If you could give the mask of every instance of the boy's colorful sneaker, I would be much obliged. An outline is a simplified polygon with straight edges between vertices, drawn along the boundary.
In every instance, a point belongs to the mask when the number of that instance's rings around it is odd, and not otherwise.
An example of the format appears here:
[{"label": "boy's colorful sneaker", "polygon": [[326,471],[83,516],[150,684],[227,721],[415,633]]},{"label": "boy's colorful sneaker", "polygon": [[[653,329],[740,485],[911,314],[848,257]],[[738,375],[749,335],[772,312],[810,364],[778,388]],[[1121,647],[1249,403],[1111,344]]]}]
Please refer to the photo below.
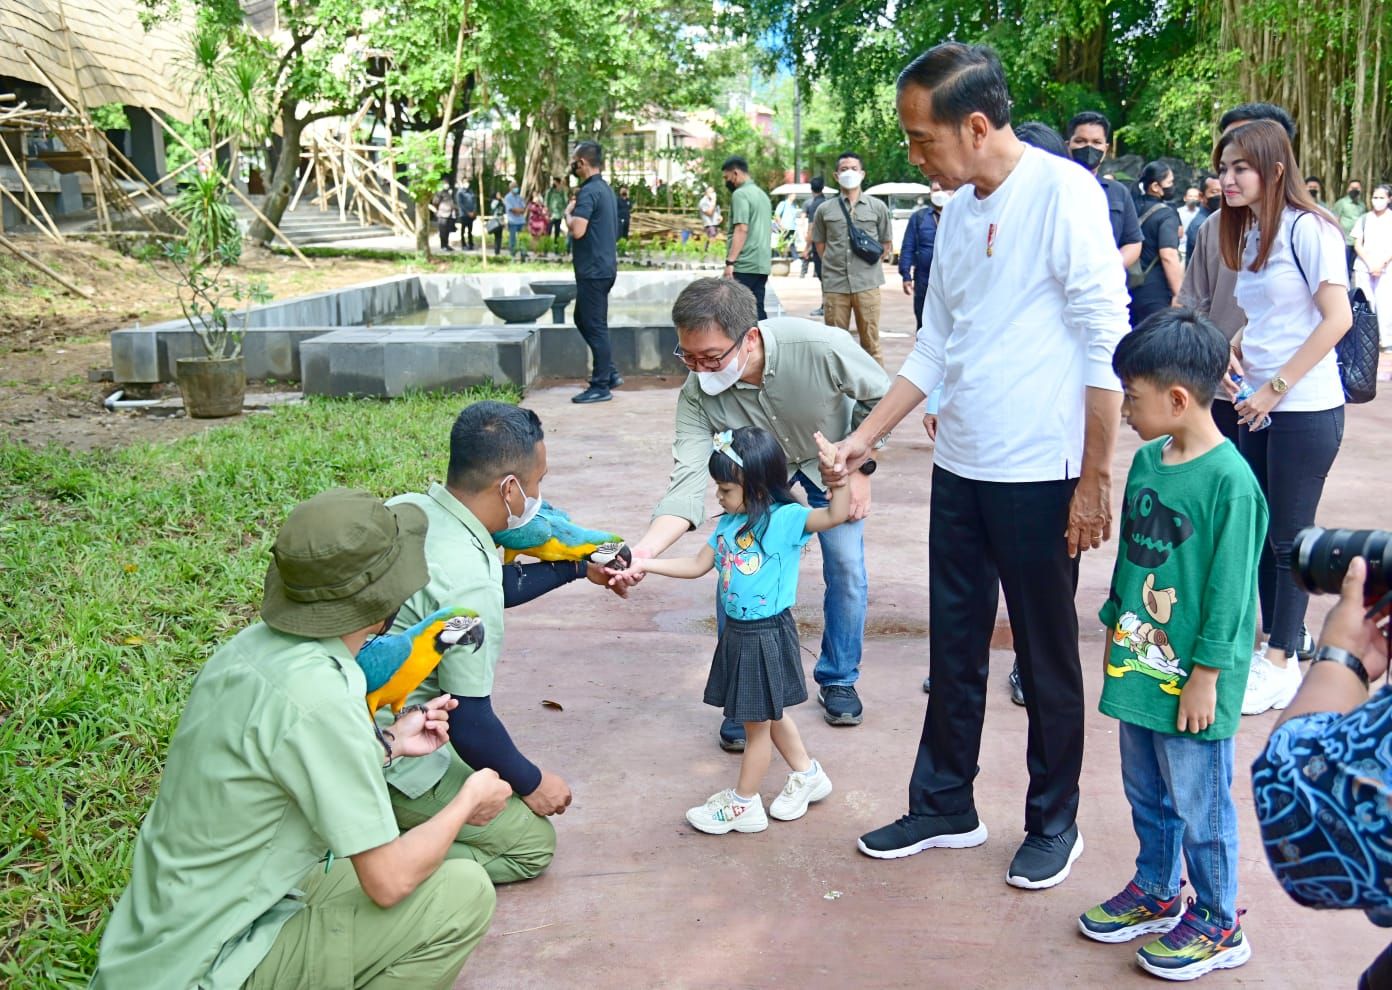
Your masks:
[{"label": "boy's colorful sneaker", "polygon": [[796,820],[805,814],[809,805],[830,795],[833,789],[830,779],[818,763],[815,771],[795,772],[789,774],[785,785],[779,796],[772,800],[767,813],[776,819],[786,821]]},{"label": "boy's colorful sneaker", "polygon": [[1120,943],[1146,934],[1167,933],[1178,924],[1184,908],[1179,894],[1167,900],[1157,899],[1145,893],[1132,881],[1116,895],[1079,916],[1078,923],[1082,934],[1097,941],[1109,943]]},{"label": "boy's colorful sneaker", "polygon": [[746,833],[764,831],[769,825],[760,795],[756,795],[751,803],[747,804],[737,799],[734,789],[727,789],[711,796],[703,805],[688,809],[686,819],[693,827],[709,834],[724,834],[733,830]]},{"label": "boy's colorful sneaker", "polygon": [[1238,911],[1239,918],[1230,929],[1222,929],[1211,920],[1211,914],[1205,909],[1195,907],[1192,898],[1187,910],[1173,929],[1161,938],[1142,947],[1137,953],[1137,960],[1142,969],[1151,974],[1168,980],[1181,981],[1193,980],[1213,970],[1234,968],[1247,962],[1251,956],[1251,947],[1241,928],[1240,917],[1245,911]]}]

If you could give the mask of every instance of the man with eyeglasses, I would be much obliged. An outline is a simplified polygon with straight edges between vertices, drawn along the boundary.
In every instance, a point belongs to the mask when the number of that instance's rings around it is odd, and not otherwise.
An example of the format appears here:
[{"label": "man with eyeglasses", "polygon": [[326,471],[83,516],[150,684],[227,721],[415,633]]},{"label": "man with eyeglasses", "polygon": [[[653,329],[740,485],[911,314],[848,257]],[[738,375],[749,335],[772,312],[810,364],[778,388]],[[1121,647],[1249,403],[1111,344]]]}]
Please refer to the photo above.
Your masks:
[{"label": "man with eyeglasses", "polygon": [[[776,435],[788,458],[791,482],[801,486],[813,508],[827,504],[813,434],[819,431],[829,439],[846,437],[867,415],[891,384],[882,367],[842,330],[802,318],[757,319],[756,301],[749,289],[730,279],[704,278],[690,283],[679,295],[672,310],[679,342],[675,355],[691,371],[677,398],[674,468],[666,495],[656,505],[648,532],[632,547],[635,557],[656,556],[704,521],[713,433],[755,425]],[[828,724],[858,725],[864,714],[854,686],[858,678],[867,599],[862,522],[870,507],[871,460],[852,479],[850,521],[818,535],[823,557],[825,630],[814,674]],[[728,718],[720,730],[720,745],[729,752],[744,750],[744,726]],[[637,583],[620,575],[620,583]]]}]

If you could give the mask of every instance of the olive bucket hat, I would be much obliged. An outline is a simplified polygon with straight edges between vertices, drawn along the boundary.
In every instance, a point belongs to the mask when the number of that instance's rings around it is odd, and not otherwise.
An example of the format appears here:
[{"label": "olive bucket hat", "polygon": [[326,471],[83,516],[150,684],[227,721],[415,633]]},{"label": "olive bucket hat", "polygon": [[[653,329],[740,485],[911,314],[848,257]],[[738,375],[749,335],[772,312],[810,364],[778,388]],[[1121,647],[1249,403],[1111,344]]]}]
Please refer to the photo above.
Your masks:
[{"label": "olive bucket hat", "polygon": [[339,636],[383,621],[428,581],[424,550],[427,519],[421,508],[407,504],[390,507],[366,491],[333,488],[297,505],[286,518],[271,549],[272,560],[267,569],[261,615],[266,624],[285,633],[317,639]]}]

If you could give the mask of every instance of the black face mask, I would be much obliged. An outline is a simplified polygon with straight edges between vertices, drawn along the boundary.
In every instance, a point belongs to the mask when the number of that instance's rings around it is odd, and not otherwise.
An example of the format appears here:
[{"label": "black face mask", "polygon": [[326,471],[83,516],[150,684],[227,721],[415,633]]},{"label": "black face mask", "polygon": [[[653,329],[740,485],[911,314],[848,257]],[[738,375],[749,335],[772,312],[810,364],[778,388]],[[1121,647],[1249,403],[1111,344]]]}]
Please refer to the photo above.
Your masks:
[{"label": "black face mask", "polygon": [[736,184],[731,180],[726,179],[724,183],[728,191],[733,192],[738,188]]},{"label": "black face mask", "polygon": [[1205,206],[1209,213],[1213,213],[1218,211],[1221,205],[1221,195],[1214,195],[1206,198],[1205,202]]},{"label": "black face mask", "polygon": [[1070,157],[1077,163],[1081,165],[1090,172],[1096,171],[1105,154],[1103,150],[1090,145],[1081,147],[1070,149]]},{"label": "black face mask", "polygon": [[1356,202],[1361,199],[1362,191],[1358,189],[1351,189],[1348,193],[1350,200]]},{"label": "black face mask", "polygon": [[569,166],[569,174],[577,178],[580,178],[580,167],[578,162],[571,162]]},{"label": "black face mask", "polygon": [[1162,187],[1161,192],[1161,197],[1164,202],[1173,202],[1176,198],[1178,191],[1177,185],[1168,187]]}]

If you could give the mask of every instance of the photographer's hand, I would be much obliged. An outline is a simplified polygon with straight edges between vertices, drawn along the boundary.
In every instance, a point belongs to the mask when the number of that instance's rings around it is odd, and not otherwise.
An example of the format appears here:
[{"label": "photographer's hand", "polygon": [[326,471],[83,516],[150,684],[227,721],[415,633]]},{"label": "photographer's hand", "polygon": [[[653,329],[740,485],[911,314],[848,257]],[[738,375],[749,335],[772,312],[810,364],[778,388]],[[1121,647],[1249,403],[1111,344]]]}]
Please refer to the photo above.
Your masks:
[{"label": "photographer's hand", "polygon": [[[1366,576],[1366,563],[1360,556],[1350,561],[1341,586],[1340,601],[1328,615],[1317,645],[1339,647],[1359,657],[1372,681],[1384,675],[1388,668],[1387,634],[1379,625],[1386,615],[1365,619],[1364,583]],[[1345,713],[1367,701],[1368,691],[1354,672],[1336,662],[1319,662],[1311,665],[1295,698],[1276,723],[1278,727],[1290,718],[1317,712]]]}]

